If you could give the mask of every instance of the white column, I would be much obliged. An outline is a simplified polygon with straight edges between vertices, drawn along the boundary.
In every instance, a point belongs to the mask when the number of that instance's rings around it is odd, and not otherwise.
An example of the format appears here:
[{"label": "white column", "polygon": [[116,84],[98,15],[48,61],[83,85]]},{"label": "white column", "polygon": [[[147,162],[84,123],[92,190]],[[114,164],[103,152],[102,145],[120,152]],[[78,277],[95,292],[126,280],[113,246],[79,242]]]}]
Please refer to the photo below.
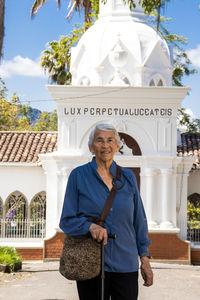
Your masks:
[{"label": "white column", "polygon": [[161,184],[160,191],[161,211],[161,220],[160,227],[163,228],[171,228],[176,227],[176,220],[175,216],[176,212],[176,195],[174,194],[173,181],[173,170],[171,169],[161,169]]},{"label": "white column", "polygon": [[188,178],[192,165],[194,161],[194,157],[184,157],[182,162],[179,165],[177,171],[177,178],[178,182],[177,187],[177,203],[176,207],[177,215],[177,225],[180,229],[180,231],[179,235],[181,239],[186,240],[187,238],[187,207],[188,187]]},{"label": "white column", "polygon": [[57,173],[57,183],[58,187],[57,192],[57,228],[55,229],[59,229],[59,223],[62,210],[64,199],[66,188],[67,183],[69,175],[72,169],[71,167],[61,167],[59,172],[58,170]]},{"label": "white column", "polygon": [[157,199],[157,186],[156,182],[157,178],[157,170],[153,168],[146,168],[142,171],[141,175],[143,183],[143,191],[142,195],[144,202],[146,212],[147,216],[148,224],[149,229],[154,228],[158,226],[157,221],[157,214],[158,210]]}]

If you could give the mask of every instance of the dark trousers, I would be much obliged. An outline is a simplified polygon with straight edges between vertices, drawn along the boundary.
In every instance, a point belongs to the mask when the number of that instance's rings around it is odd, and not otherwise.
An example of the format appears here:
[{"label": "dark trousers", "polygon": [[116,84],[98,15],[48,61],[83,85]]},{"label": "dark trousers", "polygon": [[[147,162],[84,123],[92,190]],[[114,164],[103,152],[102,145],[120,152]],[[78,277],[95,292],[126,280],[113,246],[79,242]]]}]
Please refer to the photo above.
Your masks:
[{"label": "dark trousers", "polygon": [[[105,285],[104,300],[138,300],[138,272],[120,273],[113,272],[113,273],[109,272],[105,272]],[[77,287],[80,300],[101,300],[101,276],[99,276],[89,280],[77,281]]]}]

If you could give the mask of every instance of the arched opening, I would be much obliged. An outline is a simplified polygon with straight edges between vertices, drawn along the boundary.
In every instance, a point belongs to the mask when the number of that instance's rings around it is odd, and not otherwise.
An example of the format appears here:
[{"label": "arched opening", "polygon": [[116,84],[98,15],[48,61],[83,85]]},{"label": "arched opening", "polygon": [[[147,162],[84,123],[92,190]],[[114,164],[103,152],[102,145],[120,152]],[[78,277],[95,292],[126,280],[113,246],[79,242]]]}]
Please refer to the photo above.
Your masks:
[{"label": "arched opening", "polygon": [[192,242],[195,243],[200,244],[200,194],[198,193],[193,193],[188,197],[187,208],[187,239]]},{"label": "arched opening", "polygon": [[5,237],[10,238],[16,238],[26,237],[27,233],[27,207],[26,200],[23,194],[18,191],[16,191],[13,193],[7,198],[5,206]]},{"label": "arched opening", "polygon": [[152,78],[149,84],[149,86],[155,86],[155,83],[153,79]]},{"label": "arched opening", "polygon": [[149,82],[149,86],[164,86],[165,84],[164,85],[164,80],[160,74],[155,74],[151,79]]},{"label": "arched opening", "polygon": [[[118,132],[121,140],[123,144],[119,151],[123,156],[123,149],[125,145],[130,149],[132,150],[132,155],[134,155],[141,156],[142,154],[141,150],[137,142],[134,138],[127,134],[122,132]],[[134,173],[136,177],[138,185],[139,189],[140,187],[140,168],[137,167],[133,168],[130,167],[130,168]]]},{"label": "arched opening", "polygon": [[34,196],[34,197],[31,202],[30,207],[30,237],[33,238],[38,237],[36,238],[41,238],[45,237],[46,225],[46,192],[43,191]]},{"label": "arched opening", "polygon": [[30,206],[30,219],[33,220],[37,220],[46,219],[46,192],[43,191],[43,192],[38,193],[32,200]]},{"label": "arched opening", "polygon": [[163,81],[160,79],[158,82],[157,86],[163,86]]},{"label": "arched opening", "polygon": [[6,218],[9,220],[13,220],[26,219],[27,215],[27,207],[25,198],[22,193],[21,193],[17,191],[13,193],[7,198],[6,205]]}]

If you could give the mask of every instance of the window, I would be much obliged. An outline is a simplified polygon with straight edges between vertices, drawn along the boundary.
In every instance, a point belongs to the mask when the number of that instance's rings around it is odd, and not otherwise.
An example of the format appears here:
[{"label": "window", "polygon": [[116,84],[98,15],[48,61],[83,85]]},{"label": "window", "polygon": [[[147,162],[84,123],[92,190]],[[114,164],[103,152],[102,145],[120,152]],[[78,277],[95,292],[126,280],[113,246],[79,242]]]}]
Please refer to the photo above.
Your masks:
[{"label": "window", "polygon": [[157,86],[163,86],[163,81],[160,79],[158,82]]},{"label": "window", "polygon": [[27,219],[26,221],[27,213],[27,207],[25,197],[20,192],[16,191],[9,196],[6,202],[6,208],[5,221],[4,219],[5,225],[5,237],[10,238],[14,238],[12,237],[19,238],[23,238],[27,236]]},{"label": "window", "polygon": [[155,83],[153,79],[152,78],[149,84],[149,86],[155,86]]},{"label": "window", "polygon": [[45,236],[46,226],[45,228],[46,220],[46,194],[45,192],[41,192],[35,196],[31,202],[30,209],[30,228],[29,230],[31,239],[32,238],[42,238]]},{"label": "window", "polygon": [[27,211],[26,206],[26,202],[25,197],[19,192],[17,191],[10,195],[6,202],[6,219],[11,220],[20,220],[26,219]]},{"label": "window", "polygon": [[44,192],[40,192],[42,193],[37,194],[33,199],[30,206],[30,219],[33,220],[46,219],[46,193]]}]

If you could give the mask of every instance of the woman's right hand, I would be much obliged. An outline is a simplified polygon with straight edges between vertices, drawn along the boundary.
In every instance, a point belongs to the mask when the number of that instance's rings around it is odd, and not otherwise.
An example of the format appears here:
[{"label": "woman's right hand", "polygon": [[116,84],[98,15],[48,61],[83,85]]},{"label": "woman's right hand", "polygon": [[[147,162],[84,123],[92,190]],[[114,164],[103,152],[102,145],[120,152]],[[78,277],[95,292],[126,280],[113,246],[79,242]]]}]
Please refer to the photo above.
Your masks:
[{"label": "woman's right hand", "polygon": [[101,242],[103,241],[103,244],[106,245],[107,243],[108,236],[107,234],[107,230],[104,228],[94,223],[92,223],[89,228],[89,232],[91,233],[93,239],[100,243]]}]

